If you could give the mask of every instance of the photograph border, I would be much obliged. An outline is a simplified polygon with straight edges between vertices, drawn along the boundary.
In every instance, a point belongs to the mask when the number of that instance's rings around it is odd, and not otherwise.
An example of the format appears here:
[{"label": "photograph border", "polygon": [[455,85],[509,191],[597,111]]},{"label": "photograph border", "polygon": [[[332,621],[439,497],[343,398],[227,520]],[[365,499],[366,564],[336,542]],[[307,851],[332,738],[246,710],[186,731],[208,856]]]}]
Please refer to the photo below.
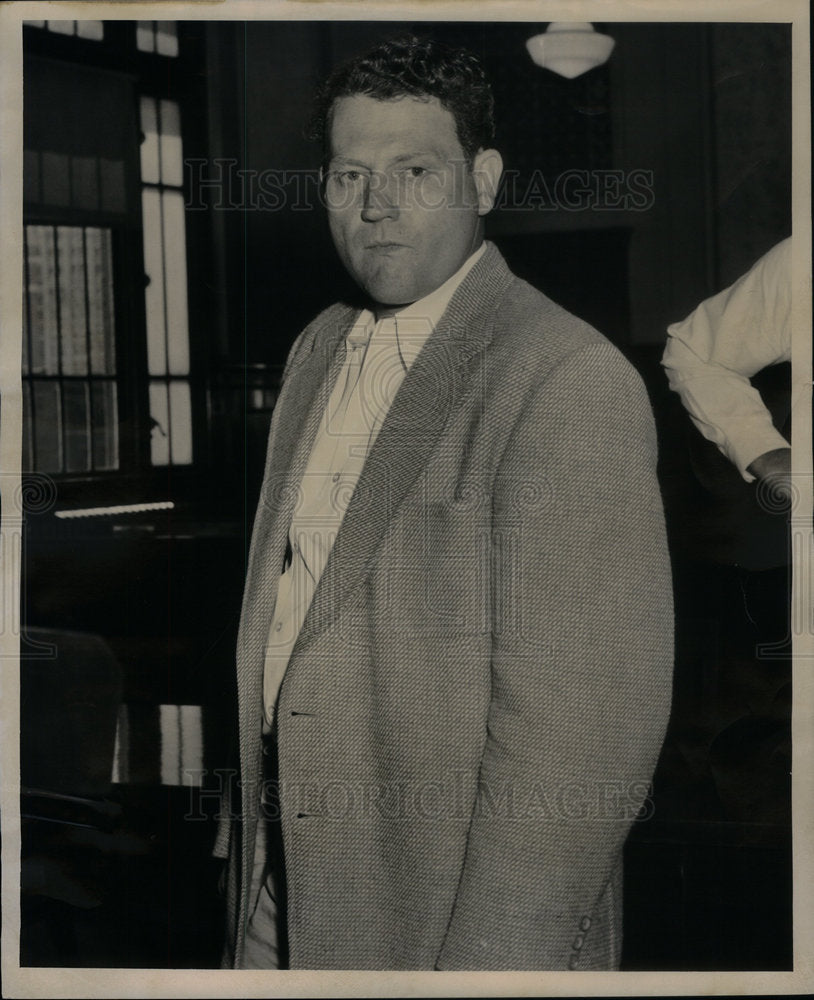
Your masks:
[{"label": "photograph border", "polygon": [[0,706],[2,814],[2,991],[8,997],[81,997],[450,996],[628,996],[730,994],[802,994],[814,989],[814,675],[814,563],[812,559],[811,392],[797,401],[792,413],[793,469],[798,495],[791,519],[794,558],[792,610],[799,616],[793,637],[793,779],[794,972],[469,972],[242,972],[198,970],[23,968],[19,966],[20,887],[19,732],[20,540],[22,530],[20,337],[22,326],[21,270],[22,266],[22,21],[59,12],[59,18],[198,20],[447,20],[508,21],[577,20],[675,22],[791,22],[792,27],[793,144],[792,203],[794,262],[793,287],[805,293],[794,301],[793,371],[811,387],[811,249],[810,12],[804,0],[723,0],[713,3],[654,0],[556,3],[509,0],[335,3],[330,0],[237,0],[152,3],[23,2],[0,5],[0,230],[4,234],[0,246],[0,489],[3,573],[0,610]]}]

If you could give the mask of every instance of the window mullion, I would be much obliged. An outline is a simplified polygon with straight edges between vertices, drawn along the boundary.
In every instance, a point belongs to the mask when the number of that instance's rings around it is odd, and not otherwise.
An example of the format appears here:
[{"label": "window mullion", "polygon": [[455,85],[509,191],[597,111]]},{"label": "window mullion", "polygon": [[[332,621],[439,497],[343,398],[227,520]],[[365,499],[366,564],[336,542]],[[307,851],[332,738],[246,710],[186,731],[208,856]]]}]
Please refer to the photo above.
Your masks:
[{"label": "window mullion", "polygon": [[82,226],[83,280],[85,327],[85,346],[87,379],[86,384],[86,432],[88,444],[90,470],[95,470],[97,466],[97,460],[93,428],[93,392],[92,388],[94,373],[92,362],[91,351],[90,314],[91,309],[89,287],[90,276],[89,272],[87,246],[87,228]]},{"label": "window mullion", "polygon": [[58,226],[51,226],[54,267],[54,283],[57,347],[56,357],[58,378],[57,383],[57,390],[59,398],[59,403],[57,410],[59,424],[57,440],[58,444],[58,463],[60,472],[65,471],[66,454],[67,450],[65,436],[66,415],[65,410],[65,394],[63,390],[63,379],[64,375],[63,352],[62,307],[61,301]]}]

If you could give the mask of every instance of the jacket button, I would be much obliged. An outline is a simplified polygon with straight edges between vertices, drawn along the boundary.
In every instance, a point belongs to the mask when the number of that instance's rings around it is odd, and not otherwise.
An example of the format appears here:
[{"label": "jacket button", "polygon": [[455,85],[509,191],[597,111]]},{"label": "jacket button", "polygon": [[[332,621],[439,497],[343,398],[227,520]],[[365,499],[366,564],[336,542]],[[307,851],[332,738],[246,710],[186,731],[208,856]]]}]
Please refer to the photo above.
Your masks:
[{"label": "jacket button", "polygon": [[579,955],[572,954],[569,959],[568,966],[569,970],[574,970],[577,968],[579,960]]},{"label": "jacket button", "polygon": [[578,951],[582,948],[584,941],[584,935],[580,934],[576,936],[576,937],[573,943],[573,948]]},{"label": "jacket button", "polygon": [[592,926],[592,921],[590,917],[586,915],[582,919],[580,924],[580,928],[582,931],[586,931]]}]

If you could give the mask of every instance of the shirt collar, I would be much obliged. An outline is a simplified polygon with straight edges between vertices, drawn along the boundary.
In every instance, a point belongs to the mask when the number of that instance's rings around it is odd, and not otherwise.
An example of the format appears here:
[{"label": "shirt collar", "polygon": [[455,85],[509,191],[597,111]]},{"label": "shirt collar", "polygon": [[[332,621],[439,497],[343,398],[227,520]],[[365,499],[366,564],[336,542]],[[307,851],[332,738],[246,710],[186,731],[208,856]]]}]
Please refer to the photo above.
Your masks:
[{"label": "shirt collar", "polygon": [[436,326],[456,290],[473,266],[484,255],[487,246],[483,242],[480,247],[469,257],[459,269],[438,288],[423,298],[405,307],[393,315],[401,322],[405,320],[420,319],[429,320],[433,328]]},{"label": "shirt collar", "polygon": [[363,310],[354,324],[354,330],[364,329],[369,337],[385,336],[394,334],[397,338],[399,350],[403,363],[409,368],[440,320],[456,290],[472,268],[481,258],[487,249],[485,241],[450,278],[428,295],[393,314],[377,322],[372,311],[368,309]]}]

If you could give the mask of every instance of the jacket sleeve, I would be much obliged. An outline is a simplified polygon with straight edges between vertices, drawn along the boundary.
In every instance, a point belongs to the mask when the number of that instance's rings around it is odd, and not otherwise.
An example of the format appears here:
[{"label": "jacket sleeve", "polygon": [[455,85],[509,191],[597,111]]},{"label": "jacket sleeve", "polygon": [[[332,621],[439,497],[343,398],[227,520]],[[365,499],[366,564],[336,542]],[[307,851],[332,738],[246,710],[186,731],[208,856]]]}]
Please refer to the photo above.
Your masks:
[{"label": "jacket sleeve", "polygon": [[[438,969],[557,969],[587,967],[574,959],[600,902],[619,873],[623,842],[646,796],[666,727],[671,694],[673,624],[670,573],[655,465],[655,434],[648,400],[637,374],[610,344],[594,344],[571,354],[532,392],[512,433],[498,470],[493,497],[494,534],[492,688],[476,806],[471,819],[465,858],[453,912],[437,963]],[[617,960],[612,948],[590,950],[587,946],[576,957],[592,967],[608,967]]]}]

